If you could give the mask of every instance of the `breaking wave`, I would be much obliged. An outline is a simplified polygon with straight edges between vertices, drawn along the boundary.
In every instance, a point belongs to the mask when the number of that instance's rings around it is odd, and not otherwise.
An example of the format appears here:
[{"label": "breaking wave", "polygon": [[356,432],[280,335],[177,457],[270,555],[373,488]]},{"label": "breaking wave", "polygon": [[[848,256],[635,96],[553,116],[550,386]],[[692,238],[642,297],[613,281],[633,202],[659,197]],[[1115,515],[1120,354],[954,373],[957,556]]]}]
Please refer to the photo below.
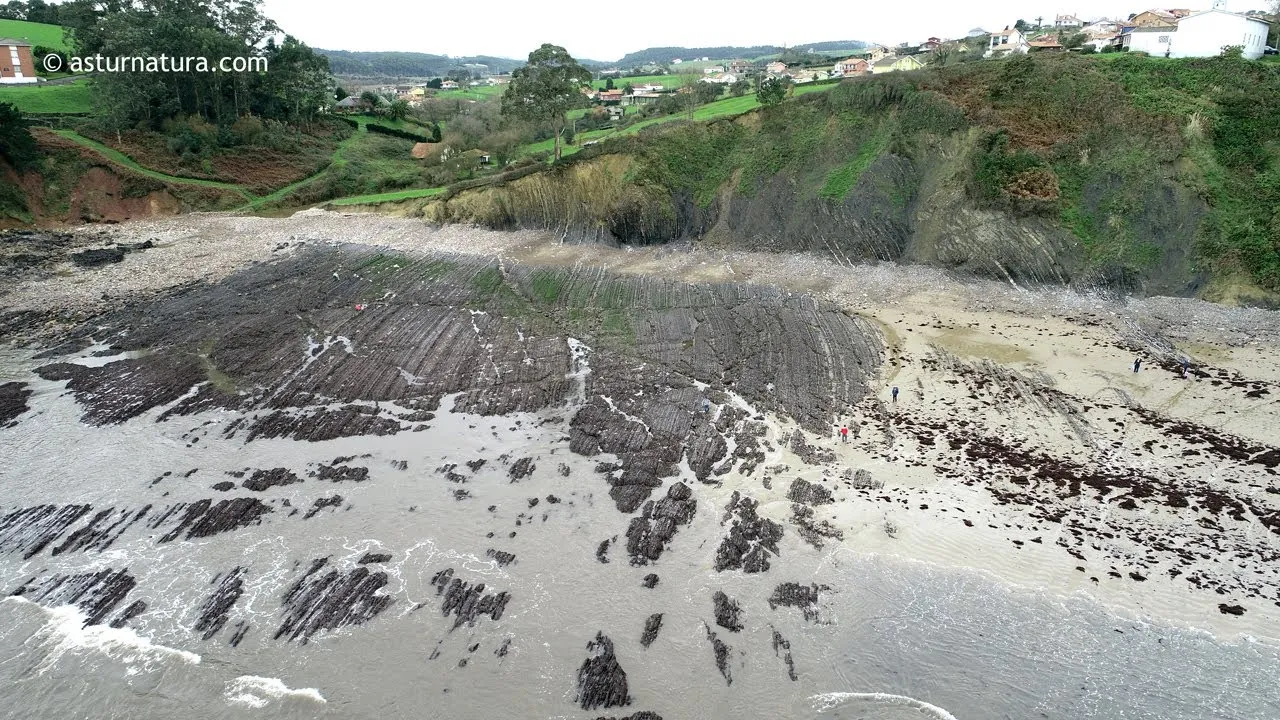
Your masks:
[{"label": "breaking wave", "polygon": [[87,616],[79,609],[70,605],[47,608],[20,597],[7,597],[2,601],[38,609],[44,614],[44,623],[33,635],[31,640],[38,644],[46,652],[35,670],[42,673],[53,667],[65,653],[86,650],[99,652],[115,660],[128,664],[139,662],[146,664],[158,660],[177,660],[186,664],[195,665],[201,663],[201,656],[192,652],[157,644],[126,627],[114,628],[104,625],[86,625]]},{"label": "breaking wave", "polygon": [[958,720],[954,715],[942,708],[924,701],[906,696],[884,693],[833,692],[812,696],[810,699],[816,712],[822,713],[836,708],[852,700],[860,700],[871,701],[888,705],[907,707],[922,711],[938,720]]},{"label": "breaking wave", "polygon": [[225,697],[229,703],[243,705],[253,708],[263,708],[273,700],[286,697],[303,699],[322,704],[327,702],[316,688],[293,689],[288,687],[280,679],[246,675],[238,677],[226,683]]}]

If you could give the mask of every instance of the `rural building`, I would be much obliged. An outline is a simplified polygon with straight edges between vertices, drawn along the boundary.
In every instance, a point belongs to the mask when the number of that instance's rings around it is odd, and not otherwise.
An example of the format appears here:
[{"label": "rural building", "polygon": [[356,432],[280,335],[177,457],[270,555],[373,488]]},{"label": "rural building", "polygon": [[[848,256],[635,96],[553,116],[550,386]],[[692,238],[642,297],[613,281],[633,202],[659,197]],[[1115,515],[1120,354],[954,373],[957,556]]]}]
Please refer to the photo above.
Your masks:
[{"label": "rural building", "polygon": [[725,72],[724,66],[716,66],[710,66],[703,68],[704,75],[711,75]]},{"label": "rural building", "polygon": [[700,80],[703,82],[719,84],[726,85],[735,83],[738,79],[738,77],[731,73],[719,72],[714,74],[706,76]]},{"label": "rural building", "polygon": [[927,52],[935,50],[942,46],[943,42],[939,37],[931,37],[921,44],[920,49],[923,51]]},{"label": "rural building", "polygon": [[603,90],[599,92],[596,99],[602,103],[607,104],[613,103],[615,104],[621,102],[623,97],[623,90],[619,89],[615,89],[611,90]]},{"label": "rural building", "polygon": [[622,105],[643,105],[652,103],[657,101],[663,96],[659,93],[655,92],[636,92],[630,95],[624,95],[622,101]]},{"label": "rural building", "polygon": [[1120,47],[1129,52],[1143,52],[1149,55],[1165,57],[1172,56],[1173,48],[1173,39],[1178,29],[1176,26],[1165,26],[1154,25],[1136,27],[1129,29],[1120,36]]},{"label": "rural building", "polygon": [[38,82],[32,54],[32,48],[31,44],[21,40],[9,38],[0,38],[0,84],[21,84]]},{"label": "rural building", "polygon": [[455,90],[459,88],[459,84],[455,81],[451,80],[444,80],[441,85],[441,89],[448,90]]},{"label": "rural building", "polygon": [[744,60],[731,60],[726,67],[726,72],[741,76],[747,74],[751,69],[751,62]]},{"label": "rural building", "polygon": [[966,35],[967,38],[972,38],[985,36],[990,34],[987,31],[979,27],[970,30]]},{"label": "rural building", "polygon": [[766,72],[771,75],[781,75],[786,74],[788,69],[786,64],[778,61],[767,63],[766,68]]},{"label": "rural building", "polygon": [[991,35],[988,49],[984,55],[986,57],[1012,52],[1027,53],[1029,48],[1026,38],[1020,31],[1015,28],[1007,26],[1003,30]]},{"label": "rural building", "polygon": [[1049,35],[1028,42],[1030,52],[1060,52],[1065,50],[1064,46],[1057,40],[1056,36]]},{"label": "rural building", "polygon": [[915,56],[888,56],[870,65],[872,74],[879,74],[898,71],[907,71],[919,69],[924,67],[924,63]]},{"label": "rural building", "polygon": [[840,76],[848,76],[864,74],[870,70],[870,65],[867,61],[860,58],[849,58],[836,63],[834,67],[834,74]]},{"label": "rural building", "polygon": [[1217,9],[1191,14],[1181,19],[1178,24],[1171,57],[1210,57],[1220,54],[1224,46],[1243,46],[1243,56],[1247,59],[1257,59],[1262,56],[1271,26],[1261,19]]},{"label": "rural building", "polygon": [[1123,24],[1127,27],[1168,26],[1176,25],[1179,16],[1173,11],[1158,9],[1152,9],[1131,16],[1128,22]]},{"label": "rural building", "polygon": [[608,115],[609,121],[617,121],[623,119],[625,116],[625,108],[620,106],[611,106],[606,108]]},{"label": "rural building", "polygon": [[1081,27],[1083,24],[1079,18],[1070,14],[1064,15],[1056,15],[1055,20],[1054,27],[1058,29],[1069,29]]},{"label": "rural building", "polygon": [[345,112],[359,110],[361,107],[361,103],[359,98],[353,96],[349,96],[335,103],[335,108],[339,111],[343,111]]},{"label": "rural building", "polygon": [[867,48],[861,55],[861,57],[870,63],[874,63],[879,60],[889,55],[888,49],[880,45],[875,45]]}]

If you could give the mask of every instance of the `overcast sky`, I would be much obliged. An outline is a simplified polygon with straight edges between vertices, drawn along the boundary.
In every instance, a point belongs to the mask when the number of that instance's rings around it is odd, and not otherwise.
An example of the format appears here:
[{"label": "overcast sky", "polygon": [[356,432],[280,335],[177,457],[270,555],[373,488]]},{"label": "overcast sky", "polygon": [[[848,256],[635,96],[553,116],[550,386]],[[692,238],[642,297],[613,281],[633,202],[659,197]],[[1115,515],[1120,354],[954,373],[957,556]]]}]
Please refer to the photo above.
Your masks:
[{"label": "overcast sky", "polygon": [[[905,41],[916,43],[932,35],[946,38],[963,36],[970,28],[998,29],[1019,19],[1043,15],[1049,23],[1056,13],[1074,13],[1086,19],[1102,16],[1124,17],[1147,8],[1140,0],[1058,0],[979,0],[973,3],[950,0],[917,0],[906,2],[823,2],[795,5],[777,2],[712,2],[693,0],[641,0],[637,2],[490,0],[439,3],[412,0],[265,0],[265,11],[287,32],[316,48],[366,51],[387,50],[422,52],[455,56],[484,54],[522,59],[544,41],[563,46],[575,57],[612,62],[633,51],[660,46],[795,45],[820,41],[857,39],[893,45]],[[1227,0],[1227,8],[1238,11],[1264,7],[1268,0]],[[1208,8],[1213,0],[1175,0],[1171,7]]]}]

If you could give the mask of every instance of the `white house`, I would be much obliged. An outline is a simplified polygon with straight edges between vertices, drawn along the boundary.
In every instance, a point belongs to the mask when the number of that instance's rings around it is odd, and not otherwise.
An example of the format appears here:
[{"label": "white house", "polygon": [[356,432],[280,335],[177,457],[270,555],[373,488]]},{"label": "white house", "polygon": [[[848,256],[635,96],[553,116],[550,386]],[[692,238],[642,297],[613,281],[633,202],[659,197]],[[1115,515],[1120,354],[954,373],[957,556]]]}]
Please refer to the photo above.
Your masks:
[{"label": "white house", "polygon": [[1141,26],[1127,30],[1121,37],[1120,44],[1125,50],[1132,52],[1142,52],[1152,56],[1172,57],[1174,50],[1174,38],[1178,33],[1178,27]]},{"label": "white house", "polygon": [[459,85],[456,81],[452,80],[444,80],[441,85],[441,89],[448,90],[454,90],[459,89]]},{"label": "white house", "polygon": [[1258,18],[1218,9],[1214,9],[1186,16],[1179,21],[1171,57],[1208,57],[1220,54],[1224,46],[1243,46],[1243,57],[1253,60],[1262,56],[1270,28],[1268,23]]},{"label": "white house", "polygon": [[1015,28],[1007,26],[1003,30],[991,34],[989,46],[983,57],[1011,52],[1028,53],[1030,48],[1024,35]]},{"label": "white house", "polygon": [[735,74],[720,72],[704,76],[701,80],[701,82],[729,85],[737,82],[738,78]]},{"label": "white house", "polygon": [[1068,14],[1066,15],[1056,15],[1054,26],[1058,29],[1066,29],[1079,27],[1083,24],[1079,18],[1073,15]]},{"label": "white house", "polygon": [[725,68],[721,66],[710,66],[704,68],[703,71],[704,75],[711,75],[725,72]]}]

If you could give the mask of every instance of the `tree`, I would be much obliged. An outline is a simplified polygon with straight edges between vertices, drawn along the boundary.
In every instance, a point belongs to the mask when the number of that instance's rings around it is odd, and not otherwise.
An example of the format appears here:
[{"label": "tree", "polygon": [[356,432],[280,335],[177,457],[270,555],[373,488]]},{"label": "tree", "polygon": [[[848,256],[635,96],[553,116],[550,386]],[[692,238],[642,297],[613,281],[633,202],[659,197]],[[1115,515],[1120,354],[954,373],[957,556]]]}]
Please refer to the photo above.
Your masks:
[{"label": "tree", "polygon": [[408,102],[402,99],[397,99],[390,103],[388,111],[388,116],[394,120],[403,120],[409,113],[410,108]]},{"label": "tree", "polygon": [[684,109],[688,119],[693,120],[694,111],[699,102],[697,89],[701,82],[703,74],[698,68],[684,67],[679,74],[679,92],[682,97]]},{"label": "tree", "polygon": [[1059,42],[1064,48],[1069,50],[1081,47],[1088,38],[1083,32],[1078,32],[1067,34],[1065,31],[1059,34]]},{"label": "tree", "polygon": [[711,82],[698,82],[695,86],[693,93],[695,96],[698,104],[706,104],[714,101],[719,98],[724,89],[722,85]]},{"label": "tree", "polygon": [[433,78],[428,80],[426,84],[426,88],[438,90],[442,88],[443,79],[439,78]]},{"label": "tree", "polygon": [[1031,29],[1031,25],[1022,19],[1018,19],[1013,27],[1020,32],[1024,33]]},{"label": "tree", "polygon": [[791,84],[789,79],[780,77],[771,77],[761,80],[757,94],[759,102],[766,107],[779,104],[786,96],[789,88]]},{"label": "tree", "polygon": [[38,156],[38,148],[29,130],[28,124],[16,107],[8,103],[0,103],[0,157],[16,169],[22,170],[34,163]]},{"label": "tree", "polygon": [[380,105],[381,101],[377,94],[369,90],[361,92],[360,99],[360,103],[363,108],[367,110],[371,110],[378,107]]},{"label": "tree", "polygon": [[623,86],[623,95],[634,95],[634,87],[632,83],[628,82]]},{"label": "tree", "polygon": [[586,104],[586,100],[579,88],[591,82],[591,73],[561,47],[545,43],[541,47],[529,54],[527,64],[515,70],[502,98],[502,114],[513,118],[552,124],[555,133],[554,156],[557,161],[561,156],[560,138],[566,123],[567,110]]},{"label": "tree", "polygon": [[750,90],[751,86],[750,82],[745,79],[739,79],[730,85],[729,90],[730,94],[734,97],[740,97]]},{"label": "tree", "polygon": [[344,88],[340,86],[336,86],[334,96],[335,101],[340,101],[350,96],[350,95]]},{"label": "tree", "polygon": [[943,67],[947,65],[952,58],[952,51],[948,48],[944,46],[940,46],[929,54],[925,61],[929,66],[936,67]]},{"label": "tree", "polygon": [[614,78],[610,77],[606,79],[604,89],[607,90],[615,90]]}]

